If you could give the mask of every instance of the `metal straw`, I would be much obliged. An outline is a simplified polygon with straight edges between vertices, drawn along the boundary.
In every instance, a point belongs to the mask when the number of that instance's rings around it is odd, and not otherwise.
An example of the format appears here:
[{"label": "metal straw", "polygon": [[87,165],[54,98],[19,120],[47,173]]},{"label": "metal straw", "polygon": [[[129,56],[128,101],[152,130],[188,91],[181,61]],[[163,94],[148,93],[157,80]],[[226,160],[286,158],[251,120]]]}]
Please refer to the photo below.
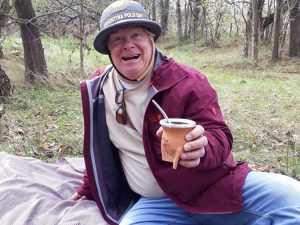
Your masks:
[{"label": "metal straw", "polygon": [[152,101],[157,108],[162,114],[165,119],[166,119],[167,123],[171,123],[168,117],[164,111],[158,104],[155,100],[152,100]]}]

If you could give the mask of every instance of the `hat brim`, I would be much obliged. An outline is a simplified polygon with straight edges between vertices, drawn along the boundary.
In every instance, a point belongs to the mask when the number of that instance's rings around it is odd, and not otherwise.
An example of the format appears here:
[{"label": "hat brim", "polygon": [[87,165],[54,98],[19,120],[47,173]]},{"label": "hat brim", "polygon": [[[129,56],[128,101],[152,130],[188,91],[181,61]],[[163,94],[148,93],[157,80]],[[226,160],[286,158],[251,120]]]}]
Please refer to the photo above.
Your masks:
[{"label": "hat brim", "polygon": [[127,19],[129,20],[123,20],[107,27],[107,28],[100,31],[95,38],[93,44],[95,49],[99,52],[103,54],[109,54],[109,51],[107,47],[107,40],[110,34],[115,31],[121,28],[124,28],[130,26],[139,26],[143,27],[147,29],[152,33],[154,34],[154,42],[158,39],[161,34],[162,30],[161,31],[161,26],[157,23],[156,22],[143,19],[138,20],[136,19],[132,19],[134,20]]}]

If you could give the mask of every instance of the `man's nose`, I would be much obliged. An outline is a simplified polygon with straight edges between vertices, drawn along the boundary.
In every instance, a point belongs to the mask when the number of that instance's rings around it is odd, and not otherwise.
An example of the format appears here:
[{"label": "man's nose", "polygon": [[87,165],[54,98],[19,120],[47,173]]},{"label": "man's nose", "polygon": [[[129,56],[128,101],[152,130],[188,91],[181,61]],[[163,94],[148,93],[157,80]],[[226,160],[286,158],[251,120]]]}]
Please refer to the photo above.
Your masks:
[{"label": "man's nose", "polygon": [[124,44],[123,48],[126,49],[134,48],[135,44],[133,39],[131,38],[126,38]]}]

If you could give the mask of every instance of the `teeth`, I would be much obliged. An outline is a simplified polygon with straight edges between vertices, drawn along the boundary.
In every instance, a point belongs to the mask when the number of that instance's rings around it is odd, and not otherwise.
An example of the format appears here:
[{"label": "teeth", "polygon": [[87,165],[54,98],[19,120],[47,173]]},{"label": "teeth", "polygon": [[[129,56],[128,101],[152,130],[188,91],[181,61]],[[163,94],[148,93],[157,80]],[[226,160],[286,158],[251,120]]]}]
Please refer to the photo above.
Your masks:
[{"label": "teeth", "polygon": [[121,58],[125,60],[125,61],[129,60],[133,60],[138,58],[138,57],[141,55],[137,54],[129,57],[123,57]]}]

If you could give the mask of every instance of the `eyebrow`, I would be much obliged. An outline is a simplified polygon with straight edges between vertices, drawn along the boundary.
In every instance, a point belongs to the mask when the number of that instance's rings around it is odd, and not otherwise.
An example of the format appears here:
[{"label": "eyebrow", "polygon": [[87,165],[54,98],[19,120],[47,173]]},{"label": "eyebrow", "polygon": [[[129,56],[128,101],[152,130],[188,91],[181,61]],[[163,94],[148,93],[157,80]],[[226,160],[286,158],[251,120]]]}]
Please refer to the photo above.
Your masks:
[{"label": "eyebrow", "polygon": [[[131,30],[136,30],[137,29],[145,31],[147,31],[147,29],[143,27],[132,27]],[[121,31],[119,30],[128,29],[126,28],[121,28],[117,30],[112,32],[110,35],[116,34],[117,33]]]}]

